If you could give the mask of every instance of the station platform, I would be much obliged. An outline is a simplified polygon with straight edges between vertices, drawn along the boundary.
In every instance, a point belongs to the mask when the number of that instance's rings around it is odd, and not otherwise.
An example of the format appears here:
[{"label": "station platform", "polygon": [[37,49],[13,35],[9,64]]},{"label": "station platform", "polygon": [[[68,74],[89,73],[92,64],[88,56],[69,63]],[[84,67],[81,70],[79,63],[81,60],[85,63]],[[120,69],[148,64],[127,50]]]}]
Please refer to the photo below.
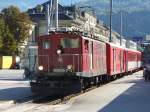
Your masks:
[{"label": "station platform", "polygon": [[[15,87],[19,86],[24,87],[25,85],[28,89],[22,88],[24,89],[19,89],[17,90],[8,88],[9,91],[4,90],[6,89],[1,89],[0,94],[0,102],[1,100],[0,106],[0,110],[4,110],[1,112],[150,112],[150,96],[149,98],[150,92],[150,82],[145,82],[143,76],[143,71],[141,71],[134,74],[126,76],[117,80],[99,87],[95,89],[78,96],[73,98],[65,103],[56,105],[38,104],[31,103],[27,104],[26,103],[22,105],[15,105],[15,107],[10,108],[6,107],[12,103],[11,100],[12,99],[16,98],[12,96],[17,96],[22,95],[22,97],[25,92],[24,96],[29,95],[28,93],[30,93],[29,90],[28,86],[25,84],[14,83]],[[1,87],[5,86],[5,88],[7,88],[4,82],[2,83],[1,81]],[[7,100],[9,100],[4,106],[3,102]],[[18,92],[19,95],[13,93],[18,91],[18,90],[21,92]]]},{"label": "station platform", "polygon": [[112,82],[108,84],[102,86],[98,88],[84,94],[72,99],[71,103],[66,104],[61,106],[60,108],[56,108],[55,111],[56,112],[150,112],[150,82],[145,82],[143,76],[143,71],[141,71],[134,74],[126,76],[118,80]]},{"label": "station platform", "polygon": [[4,109],[6,109],[13,104],[15,100],[21,99],[25,97],[31,96],[32,94],[31,89],[30,91],[30,86],[29,81],[24,79],[23,76],[24,71],[22,70],[0,70],[0,112]]}]

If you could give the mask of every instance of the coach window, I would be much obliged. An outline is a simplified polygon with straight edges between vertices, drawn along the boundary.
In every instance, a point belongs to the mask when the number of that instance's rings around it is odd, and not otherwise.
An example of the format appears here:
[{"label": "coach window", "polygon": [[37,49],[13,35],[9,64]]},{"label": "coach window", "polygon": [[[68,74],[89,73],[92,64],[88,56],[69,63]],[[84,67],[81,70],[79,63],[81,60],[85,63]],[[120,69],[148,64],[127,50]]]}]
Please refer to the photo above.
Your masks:
[{"label": "coach window", "polygon": [[49,49],[50,47],[50,42],[48,41],[44,41],[43,44],[43,48],[45,49]]},{"label": "coach window", "polygon": [[67,38],[62,38],[61,41],[61,46],[64,48],[79,48],[79,39],[75,39]]}]

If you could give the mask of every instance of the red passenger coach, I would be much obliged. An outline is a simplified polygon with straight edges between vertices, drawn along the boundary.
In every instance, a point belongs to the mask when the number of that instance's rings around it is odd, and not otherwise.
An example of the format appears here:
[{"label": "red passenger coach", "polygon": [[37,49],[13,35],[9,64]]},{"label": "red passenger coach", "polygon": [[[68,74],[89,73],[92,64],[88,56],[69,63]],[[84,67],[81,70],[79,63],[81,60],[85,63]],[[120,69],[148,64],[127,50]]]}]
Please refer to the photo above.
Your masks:
[{"label": "red passenger coach", "polygon": [[111,43],[107,43],[107,75],[113,76],[120,75],[125,73],[137,71],[137,70],[141,69],[141,55],[142,55],[140,51],[130,49],[119,46]]},{"label": "red passenger coach", "polygon": [[124,53],[126,53],[124,48],[111,43],[107,43],[107,74],[111,76],[114,75],[114,76],[118,74],[124,73],[126,69],[126,62],[125,64],[126,58],[126,54]]},{"label": "red passenger coach", "polygon": [[142,56],[141,52],[140,52],[136,50],[126,49],[126,72],[130,72],[135,71],[141,68],[141,56]]}]

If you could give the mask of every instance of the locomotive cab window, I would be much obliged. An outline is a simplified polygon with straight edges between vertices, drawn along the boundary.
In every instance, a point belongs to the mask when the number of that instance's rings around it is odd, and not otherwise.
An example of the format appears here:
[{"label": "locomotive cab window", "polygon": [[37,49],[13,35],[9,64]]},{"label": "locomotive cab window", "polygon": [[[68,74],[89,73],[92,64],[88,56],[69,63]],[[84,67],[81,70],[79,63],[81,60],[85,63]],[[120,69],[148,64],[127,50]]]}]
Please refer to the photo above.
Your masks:
[{"label": "locomotive cab window", "polygon": [[67,38],[62,38],[61,41],[61,46],[64,48],[79,48],[79,39],[75,39]]},{"label": "locomotive cab window", "polygon": [[89,42],[88,40],[85,40],[84,45],[86,50],[88,50]]},{"label": "locomotive cab window", "polygon": [[50,47],[50,42],[48,41],[44,41],[43,44],[43,49],[49,49]]}]

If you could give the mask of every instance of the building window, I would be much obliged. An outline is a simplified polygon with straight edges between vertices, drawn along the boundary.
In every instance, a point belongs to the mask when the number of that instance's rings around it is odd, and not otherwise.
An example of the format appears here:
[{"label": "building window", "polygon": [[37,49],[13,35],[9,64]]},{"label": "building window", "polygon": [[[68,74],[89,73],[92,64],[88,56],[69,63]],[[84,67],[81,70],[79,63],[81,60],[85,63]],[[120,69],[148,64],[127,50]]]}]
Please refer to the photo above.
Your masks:
[{"label": "building window", "polygon": [[43,44],[43,48],[45,49],[49,49],[50,47],[50,42],[48,41],[44,41]]}]

